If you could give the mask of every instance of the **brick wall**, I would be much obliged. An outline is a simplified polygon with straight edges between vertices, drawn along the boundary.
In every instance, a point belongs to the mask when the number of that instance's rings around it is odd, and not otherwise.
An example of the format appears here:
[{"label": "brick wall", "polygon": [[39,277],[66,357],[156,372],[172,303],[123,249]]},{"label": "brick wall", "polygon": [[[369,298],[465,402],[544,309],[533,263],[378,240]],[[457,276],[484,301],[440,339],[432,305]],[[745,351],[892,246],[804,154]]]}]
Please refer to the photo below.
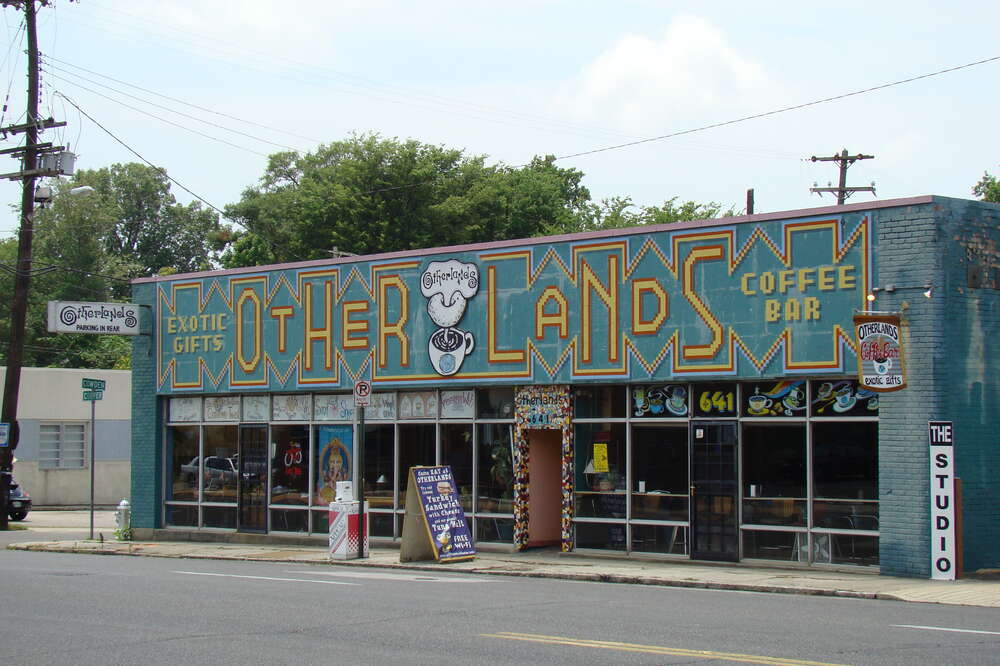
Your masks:
[{"label": "brick wall", "polygon": [[[875,309],[902,312],[909,384],[905,390],[884,395],[880,401],[879,442],[881,569],[884,574],[926,577],[930,576],[929,467],[927,421],[948,420],[955,423],[957,473],[964,485],[965,570],[1000,566],[1000,411],[997,361],[1000,356],[1000,290],[968,287],[968,269],[976,262],[1000,266],[996,252],[1000,230],[1000,206],[936,197],[933,204],[877,210],[877,253],[875,286],[898,285],[895,294],[879,294]],[[933,286],[932,299],[922,295],[926,282]]]},{"label": "brick wall", "polygon": [[[156,357],[152,347],[153,339],[152,335],[139,335],[134,338],[132,360],[132,405],[131,480],[132,526],[136,528],[160,528],[162,487],[161,418],[155,386]],[[155,312],[154,289],[152,284],[135,284],[132,289],[134,303],[151,305],[154,309],[142,308],[142,333],[151,333]]]},{"label": "brick wall", "polygon": [[943,213],[949,233],[945,241],[944,274],[947,291],[943,323],[947,340],[946,353],[939,352],[937,363],[939,385],[943,394],[941,418],[955,422],[956,475],[963,481],[964,563],[966,571],[988,568],[1000,568],[1000,206],[961,200],[942,200]]}]

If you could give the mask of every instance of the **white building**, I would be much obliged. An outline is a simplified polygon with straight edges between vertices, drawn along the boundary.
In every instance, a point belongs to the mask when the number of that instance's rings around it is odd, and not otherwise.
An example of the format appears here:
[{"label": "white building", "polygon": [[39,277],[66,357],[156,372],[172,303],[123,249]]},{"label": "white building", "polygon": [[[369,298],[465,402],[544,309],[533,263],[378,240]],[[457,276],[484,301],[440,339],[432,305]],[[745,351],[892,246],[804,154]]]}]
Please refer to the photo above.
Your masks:
[{"label": "white building", "polygon": [[[130,493],[131,405],[131,371],[48,368],[23,368],[21,378],[18,405],[18,417],[21,431],[19,444],[15,452],[14,477],[30,495],[35,507],[88,505],[90,500],[91,403],[82,399],[82,379],[87,378],[106,380],[102,401],[96,401],[94,417],[95,505],[115,505]],[[6,368],[0,367],[0,384],[5,380]]]}]

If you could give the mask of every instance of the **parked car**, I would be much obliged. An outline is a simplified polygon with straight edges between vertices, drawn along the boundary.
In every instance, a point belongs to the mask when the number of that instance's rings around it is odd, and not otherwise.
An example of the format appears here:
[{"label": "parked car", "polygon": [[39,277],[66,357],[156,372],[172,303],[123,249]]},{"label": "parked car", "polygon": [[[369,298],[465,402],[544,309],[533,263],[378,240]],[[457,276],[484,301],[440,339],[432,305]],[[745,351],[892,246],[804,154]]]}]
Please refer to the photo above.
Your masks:
[{"label": "parked car", "polygon": [[8,511],[10,519],[14,521],[20,521],[25,519],[31,509],[32,502],[29,494],[12,478],[8,498]]},{"label": "parked car", "polygon": [[[205,456],[202,474],[206,487],[213,486],[235,485],[238,477],[236,462],[229,458],[214,456]],[[184,478],[193,485],[199,473],[199,458],[195,457],[189,463],[181,465],[181,471]]]}]

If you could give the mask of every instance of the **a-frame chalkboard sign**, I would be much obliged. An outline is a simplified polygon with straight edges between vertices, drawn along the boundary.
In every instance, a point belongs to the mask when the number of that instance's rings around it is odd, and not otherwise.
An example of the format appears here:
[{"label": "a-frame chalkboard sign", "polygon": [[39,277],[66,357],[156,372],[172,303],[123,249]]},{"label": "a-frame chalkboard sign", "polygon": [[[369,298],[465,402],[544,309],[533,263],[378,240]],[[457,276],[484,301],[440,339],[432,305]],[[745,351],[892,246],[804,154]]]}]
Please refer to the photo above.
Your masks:
[{"label": "a-frame chalkboard sign", "polygon": [[427,560],[450,562],[474,559],[475,550],[450,466],[434,466],[430,467],[412,467],[409,471],[409,479],[405,501],[406,510],[400,547],[400,562]]}]

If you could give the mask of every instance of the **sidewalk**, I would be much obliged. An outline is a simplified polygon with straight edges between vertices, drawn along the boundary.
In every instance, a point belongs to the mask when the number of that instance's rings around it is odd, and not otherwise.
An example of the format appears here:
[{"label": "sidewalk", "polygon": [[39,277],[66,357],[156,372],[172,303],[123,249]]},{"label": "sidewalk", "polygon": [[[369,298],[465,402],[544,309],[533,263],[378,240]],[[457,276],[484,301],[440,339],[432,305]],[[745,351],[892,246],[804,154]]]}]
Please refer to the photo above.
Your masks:
[{"label": "sidewalk", "polygon": [[373,545],[368,559],[362,560],[330,561],[326,548],[318,546],[292,546],[174,541],[128,542],[78,540],[47,542],[21,542],[7,547],[14,550],[183,558],[294,562],[331,566],[371,567],[471,574],[553,578],[572,580],[845,597],[978,606],[1000,608],[1000,581],[964,579],[952,582],[890,577],[864,572],[718,565],[677,561],[625,559],[550,551],[506,552],[480,552],[474,560],[454,563],[420,562],[400,563],[397,547]]}]

